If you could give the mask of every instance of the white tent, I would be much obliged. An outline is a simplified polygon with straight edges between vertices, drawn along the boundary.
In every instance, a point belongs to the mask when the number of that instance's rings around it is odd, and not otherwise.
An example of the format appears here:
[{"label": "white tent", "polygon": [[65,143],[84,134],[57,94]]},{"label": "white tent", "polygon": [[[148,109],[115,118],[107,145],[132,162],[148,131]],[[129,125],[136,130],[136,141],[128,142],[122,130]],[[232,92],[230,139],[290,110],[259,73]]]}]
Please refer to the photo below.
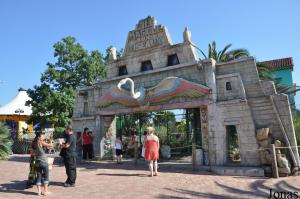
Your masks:
[{"label": "white tent", "polygon": [[21,88],[20,88],[18,93],[16,97],[9,102],[9,103],[1,107],[0,108],[0,116],[3,115],[20,115],[29,116],[32,114],[32,110],[30,106],[27,106],[25,105],[26,101],[31,100],[31,99],[27,94],[26,90]]}]

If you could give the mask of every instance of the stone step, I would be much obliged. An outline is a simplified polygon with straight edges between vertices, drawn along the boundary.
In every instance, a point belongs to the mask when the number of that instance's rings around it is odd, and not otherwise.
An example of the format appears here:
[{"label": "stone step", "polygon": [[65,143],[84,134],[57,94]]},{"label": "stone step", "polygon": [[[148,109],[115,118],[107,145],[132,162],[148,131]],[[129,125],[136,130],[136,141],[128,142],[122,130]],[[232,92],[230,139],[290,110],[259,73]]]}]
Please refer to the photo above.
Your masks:
[{"label": "stone step", "polygon": [[212,172],[213,172],[219,175],[236,176],[243,176],[260,177],[264,177],[264,172],[263,168],[257,167],[238,167],[230,166],[232,167],[226,166],[214,166],[211,168]]},{"label": "stone step", "polygon": [[263,112],[268,111],[270,113],[274,113],[273,107],[271,106],[259,106],[255,107],[251,107],[253,111],[258,112]]},{"label": "stone step", "polygon": [[260,97],[258,98],[254,98],[248,99],[248,102],[253,103],[258,103],[267,102],[271,103],[270,99],[267,97]]},{"label": "stone step", "polygon": [[265,106],[271,106],[273,105],[269,102],[258,102],[254,103],[250,103],[248,104],[252,107]]},{"label": "stone step", "polygon": [[254,119],[255,120],[275,120],[276,118],[277,117],[273,114],[266,114],[260,113],[262,114],[258,113],[254,113],[253,115],[255,116]]}]

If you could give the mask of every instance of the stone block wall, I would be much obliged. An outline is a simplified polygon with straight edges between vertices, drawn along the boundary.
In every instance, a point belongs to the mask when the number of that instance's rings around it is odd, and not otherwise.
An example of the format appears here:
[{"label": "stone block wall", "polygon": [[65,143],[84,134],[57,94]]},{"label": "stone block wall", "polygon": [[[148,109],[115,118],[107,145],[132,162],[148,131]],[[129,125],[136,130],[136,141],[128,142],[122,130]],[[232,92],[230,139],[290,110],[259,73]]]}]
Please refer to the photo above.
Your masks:
[{"label": "stone block wall", "polygon": [[241,77],[241,79],[244,85],[245,91],[247,98],[257,97],[262,96],[264,96],[264,93],[261,87],[255,61],[253,57],[245,57],[247,58],[243,58],[229,62],[225,63],[221,63],[216,65],[216,74],[219,75],[224,75],[228,74],[239,73]]},{"label": "stone block wall", "polygon": [[225,165],[230,163],[227,158],[228,156],[227,146],[226,127],[228,125],[232,125],[236,126],[241,157],[240,166],[255,166],[259,165],[259,160],[257,151],[255,151],[258,147],[255,137],[255,127],[252,118],[251,112],[249,107],[246,101],[236,100],[226,100],[228,101],[219,102],[214,105],[209,105],[209,115],[210,149],[210,160],[212,165]]},{"label": "stone block wall", "polygon": [[144,61],[150,60],[153,66],[153,70],[167,67],[168,55],[176,54],[178,58],[180,64],[184,64],[188,63],[192,61],[199,61],[198,57],[193,46],[189,44],[183,43],[163,48],[159,51],[155,49],[140,53],[136,53],[134,56],[130,56],[122,57],[117,60],[110,63],[107,67],[106,74],[108,79],[119,76],[119,66],[126,66],[128,75],[136,74],[141,72],[141,63]]},{"label": "stone block wall", "polygon": [[[232,73],[234,74],[220,75],[216,76],[217,82],[216,80],[217,86],[217,92],[218,96],[217,99],[218,101],[222,101],[236,99],[246,99],[246,95],[244,86],[239,73]],[[230,86],[230,90],[227,90],[226,85],[227,84],[231,85]]]}]

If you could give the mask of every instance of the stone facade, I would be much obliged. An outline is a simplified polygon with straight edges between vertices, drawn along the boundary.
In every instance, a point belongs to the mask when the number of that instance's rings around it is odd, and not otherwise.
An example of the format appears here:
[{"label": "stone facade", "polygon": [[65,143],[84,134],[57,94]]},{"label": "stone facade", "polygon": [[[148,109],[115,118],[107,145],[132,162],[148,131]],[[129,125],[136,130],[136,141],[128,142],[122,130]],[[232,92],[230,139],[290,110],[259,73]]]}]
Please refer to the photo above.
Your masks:
[{"label": "stone facade", "polygon": [[[152,111],[189,108],[200,108],[200,114],[202,118],[202,146],[208,157],[208,164],[212,166],[222,166],[228,164],[227,155],[226,126],[236,126],[241,156],[240,166],[261,166],[258,150],[258,144],[256,140],[256,129],[266,127],[271,128],[274,137],[284,142],[285,146],[296,146],[294,131],[288,99],[286,95],[275,93],[273,82],[263,82],[259,80],[255,59],[251,56],[224,63],[217,64],[212,59],[199,60],[197,53],[191,40],[191,32],[186,28],[183,33],[183,43],[173,44],[166,28],[161,25],[157,25],[154,17],[147,17],[146,19],[140,20],[135,29],[129,32],[123,56],[117,59],[116,50],[112,48],[107,67],[107,78],[91,86],[78,90],[73,118],[73,124],[75,131],[81,131],[86,125],[95,132],[96,139],[94,141],[96,155],[101,158],[104,150],[101,145],[107,137],[107,131],[115,132],[114,115],[141,111]],[[116,87],[123,78],[129,78],[133,80],[135,89],[131,92],[143,88],[148,96],[138,105],[126,105],[117,101],[105,106],[100,106],[102,99],[111,88]],[[186,88],[209,88],[209,94],[203,91],[203,95],[193,96],[188,93],[188,89],[183,90],[174,90],[166,97],[152,104],[148,93],[161,82],[171,77],[176,77],[179,82],[186,81]],[[299,156],[297,150],[286,151],[293,166],[299,165]],[[128,100],[134,100],[134,96],[130,97],[129,90],[119,87],[122,91]],[[142,71],[143,63],[151,61],[152,68]],[[122,98],[114,93],[110,93],[111,100]],[[170,64],[168,60],[175,56],[175,64]],[[122,66],[123,74],[119,73]],[[176,93],[173,97],[172,92]]]}]

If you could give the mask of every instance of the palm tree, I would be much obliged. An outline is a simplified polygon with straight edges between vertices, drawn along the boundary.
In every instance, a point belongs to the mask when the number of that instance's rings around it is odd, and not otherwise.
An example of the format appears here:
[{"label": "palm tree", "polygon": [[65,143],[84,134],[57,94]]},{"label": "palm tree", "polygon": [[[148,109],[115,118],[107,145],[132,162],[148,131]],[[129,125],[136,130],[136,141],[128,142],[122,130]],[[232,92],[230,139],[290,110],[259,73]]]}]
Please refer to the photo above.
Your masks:
[{"label": "palm tree", "polygon": [[208,55],[207,55],[200,49],[196,47],[201,53],[205,59],[208,58],[213,58],[217,63],[220,62],[225,62],[243,57],[251,55],[250,54],[247,49],[241,48],[235,49],[228,51],[232,44],[230,44],[226,45],[221,51],[217,51],[216,42],[214,41],[208,45]]},{"label": "palm tree", "polygon": [[0,159],[7,159],[10,151],[10,146],[11,142],[10,135],[9,137],[10,132],[7,126],[6,126],[2,123],[0,121]]}]

